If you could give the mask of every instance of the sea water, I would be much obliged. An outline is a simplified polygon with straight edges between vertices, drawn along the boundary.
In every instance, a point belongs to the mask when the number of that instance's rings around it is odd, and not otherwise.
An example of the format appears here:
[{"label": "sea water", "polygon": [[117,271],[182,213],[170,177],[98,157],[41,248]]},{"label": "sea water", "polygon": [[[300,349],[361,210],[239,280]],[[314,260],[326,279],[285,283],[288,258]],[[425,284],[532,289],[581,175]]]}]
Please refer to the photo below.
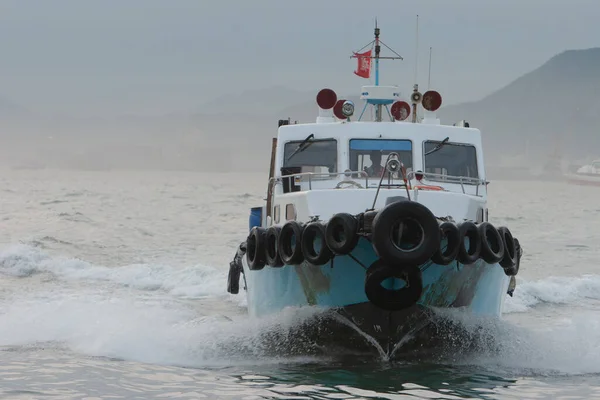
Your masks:
[{"label": "sea water", "polygon": [[459,351],[422,354],[392,363],[371,355],[315,351],[315,344],[301,335],[289,335],[290,329],[316,314],[312,309],[289,310],[261,321],[247,318],[244,294],[232,295],[225,292],[228,266],[240,241],[247,235],[250,207],[262,205],[268,178],[263,174],[214,174],[183,172],[1,170],[0,179],[0,396],[17,399],[171,399],[277,399],[407,399],[600,398],[600,228],[600,188],[574,186],[562,183],[491,181],[489,211],[491,223],[508,226],[525,249],[514,297],[507,297],[502,320],[481,321],[462,315],[456,317],[468,332],[482,332],[487,339],[472,347],[475,335],[447,337]]}]

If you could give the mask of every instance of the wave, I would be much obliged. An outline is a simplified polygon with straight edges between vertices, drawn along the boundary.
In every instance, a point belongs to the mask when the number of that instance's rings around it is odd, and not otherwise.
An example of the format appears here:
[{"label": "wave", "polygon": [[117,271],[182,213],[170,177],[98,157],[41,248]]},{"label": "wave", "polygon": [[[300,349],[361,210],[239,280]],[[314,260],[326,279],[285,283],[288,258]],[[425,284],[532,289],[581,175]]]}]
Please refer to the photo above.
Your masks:
[{"label": "wave", "polygon": [[600,276],[590,274],[577,277],[560,277],[554,276],[534,281],[525,281],[517,276],[517,286],[513,297],[508,297],[505,302],[504,307],[504,313],[528,312],[532,307],[545,303],[569,305],[570,304],[577,304],[589,299],[596,300],[600,300]]}]

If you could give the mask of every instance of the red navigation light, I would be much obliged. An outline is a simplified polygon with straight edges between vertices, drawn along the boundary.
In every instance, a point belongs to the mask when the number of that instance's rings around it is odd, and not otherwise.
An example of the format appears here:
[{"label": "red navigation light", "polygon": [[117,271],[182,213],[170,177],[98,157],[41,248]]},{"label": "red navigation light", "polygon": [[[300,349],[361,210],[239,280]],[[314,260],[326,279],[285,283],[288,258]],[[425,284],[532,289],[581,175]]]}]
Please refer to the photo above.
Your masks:
[{"label": "red navigation light", "polygon": [[341,99],[336,102],[334,107],[333,108],[333,112],[335,116],[336,117],[341,120],[346,120],[348,117],[344,115],[342,111],[343,105],[346,100],[345,99]]},{"label": "red navigation light", "polygon": [[316,99],[318,106],[323,109],[331,109],[336,105],[337,97],[336,93],[332,89],[325,88],[318,92]]},{"label": "red navigation light", "polygon": [[424,176],[422,172],[420,171],[416,171],[414,175],[417,180],[420,181],[422,180]]},{"label": "red navigation light", "polygon": [[391,106],[391,110],[390,112],[393,117],[397,120],[402,121],[406,119],[410,115],[411,109],[410,105],[407,102],[403,101],[397,101]]},{"label": "red navigation light", "polygon": [[442,102],[442,98],[440,94],[436,91],[428,91],[423,95],[422,102],[422,107],[429,111],[435,111],[440,108]]}]

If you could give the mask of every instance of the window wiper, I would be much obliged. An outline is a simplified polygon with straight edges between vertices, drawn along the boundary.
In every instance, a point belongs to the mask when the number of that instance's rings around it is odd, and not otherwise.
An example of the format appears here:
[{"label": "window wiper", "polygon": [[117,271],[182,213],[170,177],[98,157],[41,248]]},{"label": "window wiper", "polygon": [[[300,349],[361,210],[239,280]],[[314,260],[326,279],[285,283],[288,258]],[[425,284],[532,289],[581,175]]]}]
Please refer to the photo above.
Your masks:
[{"label": "window wiper", "polygon": [[314,142],[309,142],[310,140],[314,138],[314,134],[310,134],[309,136],[305,138],[303,142],[301,142],[292,154],[286,159],[286,163],[295,155],[299,152],[303,151],[313,143]]},{"label": "window wiper", "polygon": [[444,147],[445,144],[449,141],[449,137],[447,137],[435,147],[431,150],[425,153],[425,157],[426,156],[439,150]]}]

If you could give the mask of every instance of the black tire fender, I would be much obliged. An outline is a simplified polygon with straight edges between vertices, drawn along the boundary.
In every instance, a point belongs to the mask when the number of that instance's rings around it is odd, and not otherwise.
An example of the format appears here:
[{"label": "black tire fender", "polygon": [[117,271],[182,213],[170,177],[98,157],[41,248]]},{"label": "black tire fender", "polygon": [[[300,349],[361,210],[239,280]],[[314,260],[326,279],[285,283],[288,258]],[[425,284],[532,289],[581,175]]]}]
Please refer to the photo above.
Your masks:
[{"label": "black tire fender", "polygon": [[514,267],[505,268],[504,271],[507,276],[515,276],[518,274],[520,267],[520,263],[523,251],[519,241],[516,237],[513,237],[515,246],[516,260]]},{"label": "black tire fender", "polygon": [[[460,239],[460,244],[457,259],[461,264],[467,265],[474,264],[480,257],[482,244],[481,243],[481,235],[475,223],[471,221],[463,221],[458,224]],[[466,248],[465,239],[469,237],[469,249]]]},{"label": "black tire fender", "polygon": [[490,222],[482,222],[478,227],[481,237],[481,257],[487,264],[495,264],[503,260],[505,248],[502,236],[500,234],[496,228]]},{"label": "black tire fender", "polygon": [[[412,306],[418,302],[422,294],[423,290],[422,273],[417,265],[406,265],[402,268],[394,268],[381,259],[379,259],[372,264],[366,272],[365,281],[365,293],[370,302],[379,308],[390,311],[396,311],[408,308]],[[400,289],[392,290],[384,288],[381,283],[390,278],[397,278],[405,281],[407,285]]]},{"label": "black tire fender", "polygon": [[[373,222],[373,233],[371,238],[374,249],[378,257],[393,265],[399,264],[420,265],[429,260],[439,247],[441,236],[437,220],[431,211],[420,203],[412,201],[402,201],[392,203],[383,208],[376,216]],[[417,243],[415,247],[408,249],[403,249],[396,245],[397,238],[395,239],[397,232],[396,228],[400,222],[403,222],[409,236],[409,242]],[[403,232],[403,239],[406,233]]]},{"label": "black tire fender", "polygon": [[457,257],[461,246],[461,238],[458,227],[457,225],[450,221],[443,221],[440,225],[440,229],[441,237],[447,239],[447,245],[445,250],[443,251],[441,247],[441,240],[440,245],[432,257],[432,261],[439,265],[447,265],[454,261]]},{"label": "black tire fender", "polygon": [[265,256],[266,264],[272,267],[280,268],[284,265],[279,254],[278,244],[281,228],[276,226],[271,226],[266,230],[265,239]]},{"label": "black tire fender", "polygon": [[355,248],[359,240],[358,229],[358,222],[355,217],[347,213],[338,213],[331,218],[327,224],[325,232],[325,237],[328,248],[335,254],[340,255],[347,255]]},{"label": "black tire fender", "polygon": [[278,247],[279,255],[284,264],[289,265],[297,265],[303,263],[303,256],[301,242],[303,227],[301,224],[295,221],[288,221],[283,225],[279,234],[279,240]]},{"label": "black tire fender", "polygon": [[[326,238],[326,227],[320,222],[312,222],[306,225],[302,233],[301,246],[304,258],[310,264],[319,266],[325,264],[331,260],[333,256],[333,253],[327,245]],[[316,243],[320,243],[320,248],[318,251],[314,248]]]},{"label": "black tire fender", "polygon": [[502,259],[499,263],[506,272],[510,272],[514,270],[516,266],[517,262],[517,251],[514,239],[510,230],[506,226],[502,226],[497,229],[503,240],[504,254]]},{"label": "black tire fender", "polygon": [[260,270],[264,268],[265,264],[265,241],[266,231],[263,227],[254,226],[251,230],[247,239],[247,249],[246,254],[249,270]]}]

